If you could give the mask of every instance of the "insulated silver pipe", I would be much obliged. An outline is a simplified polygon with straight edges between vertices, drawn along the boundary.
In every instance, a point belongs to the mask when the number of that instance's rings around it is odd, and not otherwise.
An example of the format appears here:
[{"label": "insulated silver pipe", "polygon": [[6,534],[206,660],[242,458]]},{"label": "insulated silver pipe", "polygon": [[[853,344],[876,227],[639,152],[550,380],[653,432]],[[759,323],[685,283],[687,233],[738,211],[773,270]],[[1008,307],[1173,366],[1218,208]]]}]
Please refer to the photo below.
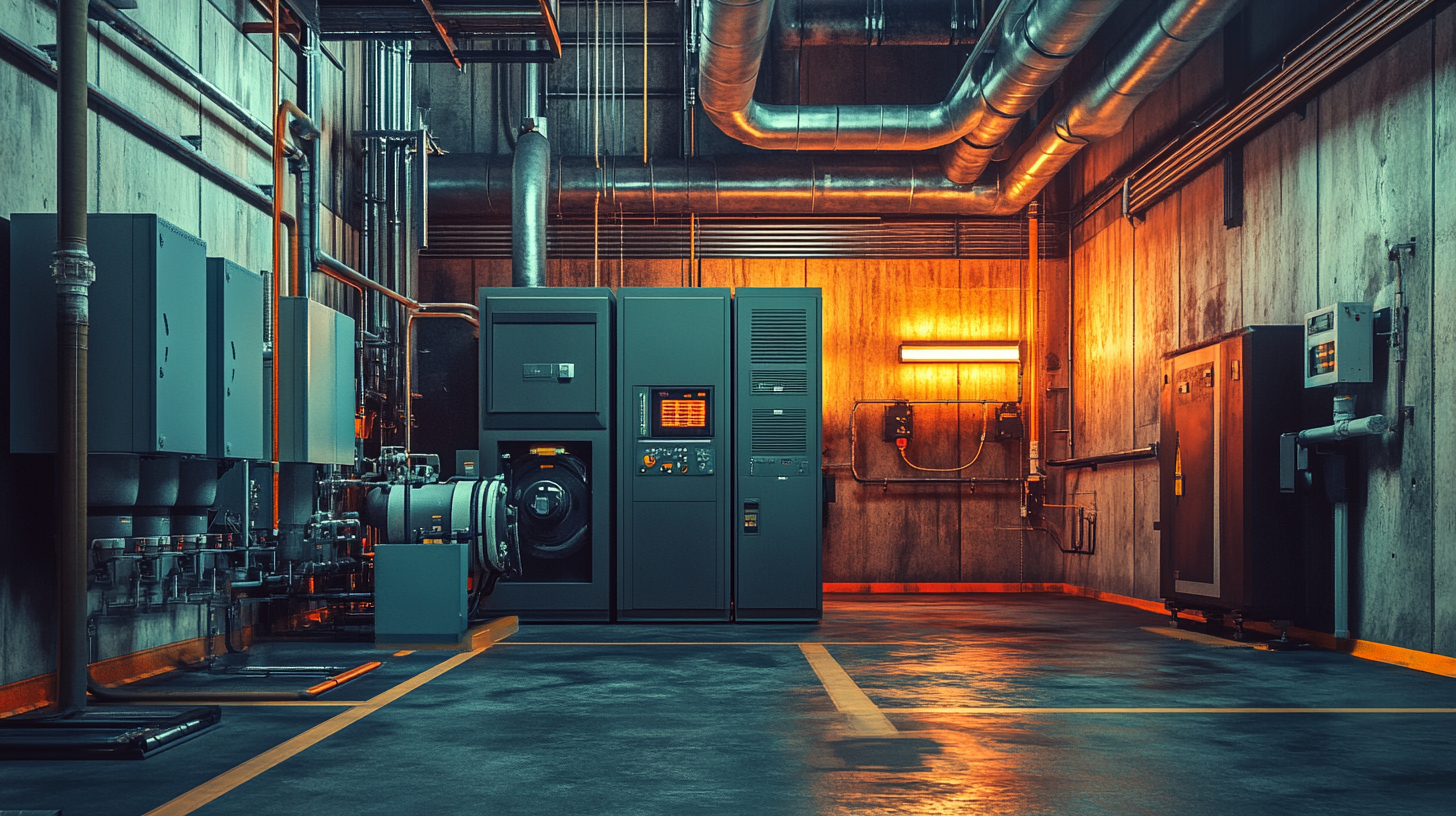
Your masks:
[{"label": "insulated silver pipe", "polygon": [[[511,175],[513,195],[509,198],[512,221],[512,285],[523,287],[545,287],[547,204],[551,166],[549,142],[542,133],[533,130],[519,135],[513,156]],[[430,186],[436,184],[433,173]]]},{"label": "insulated silver pipe", "polygon": [[[948,144],[972,130],[988,110],[978,78],[972,76],[974,59],[968,60],[944,101],[934,105],[782,106],[757,103],[753,94],[773,12],[774,0],[705,0],[702,7],[699,90],[704,110],[722,131],[743,143],[771,150],[924,150]],[[1117,5],[1119,0],[1036,0],[1023,17],[1005,16],[999,67],[1013,78],[1002,91],[1014,94],[1000,105],[1014,108],[1018,87],[1045,88]]]},{"label": "insulated silver pipe", "polygon": [[[1039,2],[1013,22],[1006,40],[998,50],[979,88],[981,114],[973,127],[946,149],[942,163],[948,178],[957,183],[973,183],[981,174],[993,156],[1020,121],[1058,77],[1091,35],[1117,6],[1115,1],[1054,10],[1061,13],[1063,20],[1049,19],[1047,3]],[[1052,28],[1062,22],[1062,32]]]},{"label": "insulated silver pipe", "polygon": [[1389,425],[1387,418],[1382,413],[1362,418],[1339,420],[1330,425],[1301,431],[1297,437],[1299,443],[1308,446],[1322,442],[1333,442],[1357,437],[1382,435],[1387,432]]},{"label": "insulated silver pipe", "polygon": [[1165,5],[1155,5],[1144,18],[1154,15],[1141,29],[1136,28],[1111,50],[1092,79],[1048,116],[1008,163],[1004,176],[1002,207],[1014,212],[1035,197],[1081,148],[1119,133],[1135,108],[1180,67],[1242,8],[1244,0],[1171,0]]},{"label": "insulated silver pipe", "polygon": [[968,44],[976,39],[973,4],[948,0],[776,0],[774,46],[777,50],[792,50],[807,46],[926,46]]},{"label": "insulated silver pipe", "polygon": [[[591,157],[551,158],[544,202],[548,213],[591,215],[600,193],[600,212],[651,215],[786,213],[790,214],[983,214],[998,212],[999,190],[994,184],[967,186],[948,183],[933,156],[911,154],[849,157],[801,155],[742,155],[688,159],[655,159],[644,165],[639,158],[602,158],[600,169]],[[515,161],[511,155],[448,154],[432,159],[429,191],[432,223],[471,223],[513,214],[513,248],[523,233],[512,211]]]}]

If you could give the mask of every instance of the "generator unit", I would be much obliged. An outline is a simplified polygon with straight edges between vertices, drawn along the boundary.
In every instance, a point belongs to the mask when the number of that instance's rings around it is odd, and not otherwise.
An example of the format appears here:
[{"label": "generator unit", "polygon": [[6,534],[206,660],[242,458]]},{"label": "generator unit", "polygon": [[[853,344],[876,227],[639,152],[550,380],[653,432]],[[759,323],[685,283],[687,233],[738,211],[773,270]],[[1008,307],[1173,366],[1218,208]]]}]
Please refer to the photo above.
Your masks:
[{"label": "generator unit", "polygon": [[730,291],[722,288],[623,288],[618,291],[619,456],[618,509],[618,618],[625,620],[730,620],[731,490],[732,420]]},{"label": "generator unit", "polygon": [[[822,618],[822,328],[821,290],[814,288],[739,288],[734,297],[734,497],[738,514],[734,536],[734,618],[739,621],[814,621]],[[908,405],[903,426],[909,427]]]},{"label": "generator unit", "polygon": [[503,476],[511,487],[504,499],[516,516],[521,554],[520,572],[501,581],[490,602],[492,612],[517,615],[523,620],[601,621],[611,619],[614,574],[611,556],[612,524],[613,321],[615,298],[608,288],[504,288],[482,288],[479,293],[481,362],[478,472],[483,480]]},{"label": "generator unit", "polygon": [[1297,326],[1249,326],[1227,337],[1171,353],[1164,361],[1161,406],[1160,470],[1161,592],[1169,609],[1191,608],[1261,619],[1287,619],[1302,596],[1302,511],[1294,495],[1280,492],[1280,437],[1302,426],[1304,332]]}]

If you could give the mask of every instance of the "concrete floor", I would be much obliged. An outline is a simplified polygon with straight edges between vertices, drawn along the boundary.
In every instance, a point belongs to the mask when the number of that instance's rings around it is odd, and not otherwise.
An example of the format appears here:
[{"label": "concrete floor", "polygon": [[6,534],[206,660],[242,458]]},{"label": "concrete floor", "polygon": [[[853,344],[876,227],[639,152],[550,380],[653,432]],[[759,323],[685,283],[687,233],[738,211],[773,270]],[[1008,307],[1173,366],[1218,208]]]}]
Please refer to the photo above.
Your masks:
[{"label": "concrete floor", "polygon": [[[215,778],[332,718],[363,707],[228,706],[221,728],[143,762],[0,762],[0,809],[60,809],[68,816],[138,816],[172,802],[158,814],[609,814],[1290,814],[1456,812],[1456,681],[1318,650],[1281,653],[1167,637],[1160,616],[1073,596],[842,596],[828,600],[823,626],[531,626],[258,774],[234,773],[223,787]],[[366,701],[451,658],[451,653],[418,652],[386,659],[385,667],[330,694],[339,701]],[[355,665],[378,655],[360,644],[272,643],[254,649],[253,663]],[[822,643],[833,660],[814,669],[800,643]],[[178,676],[166,684],[220,681]],[[1387,711],[1410,708],[1448,709],[1424,713]],[[203,794],[173,801],[204,784]],[[836,662],[853,683],[836,679]]]}]

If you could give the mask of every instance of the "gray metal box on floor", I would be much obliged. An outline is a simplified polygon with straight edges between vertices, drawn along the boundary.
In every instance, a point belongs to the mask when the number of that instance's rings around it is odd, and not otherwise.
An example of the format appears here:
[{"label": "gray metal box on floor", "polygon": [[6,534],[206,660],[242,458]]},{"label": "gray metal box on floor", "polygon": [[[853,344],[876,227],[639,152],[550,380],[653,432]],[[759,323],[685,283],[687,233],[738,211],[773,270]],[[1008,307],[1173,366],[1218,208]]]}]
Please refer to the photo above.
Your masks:
[{"label": "gray metal box on floor", "polygon": [[280,458],[285,462],[355,465],[355,339],[355,324],[353,319],[307,298],[290,297],[279,299],[279,349],[275,356],[279,369],[280,429]]},{"label": "gray metal box on floor", "polygon": [[[96,267],[96,280],[89,289],[89,449],[93,452],[200,454],[208,453],[206,247],[202,241],[152,214],[96,214],[88,217],[88,251]],[[56,238],[55,214],[20,214],[13,216],[11,255],[11,446],[13,452],[53,453],[56,432],[55,287],[49,269]]]},{"label": "gray metal box on floor", "polygon": [[735,525],[734,580],[735,620],[812,621],[822,618],[822,328],[821,292],[816,288],[738,288],[734,297],[735,391],[735,503],[738,515]]},{"label": "gray metal box on floor", "polygon": [[263,389],[263,321],[264,285],[262,275],[223,258],[207,258],[208,307],[209,459],[267,459],[269,454],[263,438],[265,393]]},{"label": "gray metal box on floor", "polygon": [[379,544],[374,547],[375,587],[375,641],[383,643],[456,643],[468,628],[466,585],[469,567],[467,547],[462,544]]}]

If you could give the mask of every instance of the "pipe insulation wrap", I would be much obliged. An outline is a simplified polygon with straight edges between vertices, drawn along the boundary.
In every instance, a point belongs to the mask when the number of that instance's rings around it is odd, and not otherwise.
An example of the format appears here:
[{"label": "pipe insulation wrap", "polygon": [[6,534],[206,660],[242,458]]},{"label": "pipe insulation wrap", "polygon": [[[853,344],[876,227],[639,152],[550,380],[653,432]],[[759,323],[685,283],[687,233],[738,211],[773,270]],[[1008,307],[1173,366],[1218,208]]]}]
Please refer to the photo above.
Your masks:
[{"label": "pipe insulation wrap", "polygon": [[1322,442],[1330,442],[1359,437],[1381,435],[1387,432],[1389,425],[1388,419],[1383,414],[1378,414],[1359,419],[1338,421],[1328,426],[1301,431],[1298,435],[1298,442],[1307,445]]},{"label": "pipe insulation wrap", "polygon": [[549,142],[539,131],[528,131],[518,138],[511,168],[512,264],[512,285],[520,287],[545,287],[547,199],[551,183],[551,164]]}]

